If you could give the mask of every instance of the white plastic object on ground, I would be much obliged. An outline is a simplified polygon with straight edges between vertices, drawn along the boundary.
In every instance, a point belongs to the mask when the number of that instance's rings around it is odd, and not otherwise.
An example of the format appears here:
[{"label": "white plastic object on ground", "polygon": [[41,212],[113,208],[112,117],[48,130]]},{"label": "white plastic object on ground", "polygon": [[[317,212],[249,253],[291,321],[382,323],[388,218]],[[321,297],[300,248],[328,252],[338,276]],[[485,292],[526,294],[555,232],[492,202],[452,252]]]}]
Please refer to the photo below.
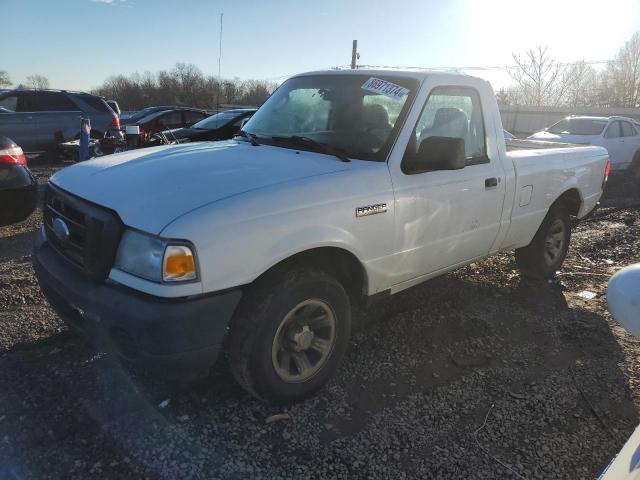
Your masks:
[{"label": "white plastic object on ground", "polygon": [[638,339],[640,339],[640,263],[625,268],[616,273],[609,282],[606,295],[607,299],[608,309],[616,320],[625,327],[628,332]]},{"label": "white plastic object on ground", "polygon": [[[607,301],[609,310],[615,319],[624,326],[627,331],[640,340],[640,264],[635,264],[619,271],[612,277],[607,288]],[[640,425],[627,441],[620,452],[612,460],[597,480],[640,480]]]}]

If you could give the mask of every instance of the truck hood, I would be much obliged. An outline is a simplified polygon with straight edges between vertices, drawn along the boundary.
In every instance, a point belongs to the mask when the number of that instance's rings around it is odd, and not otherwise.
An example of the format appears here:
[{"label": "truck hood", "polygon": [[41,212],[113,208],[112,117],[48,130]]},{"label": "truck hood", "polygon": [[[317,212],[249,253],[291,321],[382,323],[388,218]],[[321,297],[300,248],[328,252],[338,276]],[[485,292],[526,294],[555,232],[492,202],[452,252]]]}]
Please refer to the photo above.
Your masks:
[{"label": "truck hood", "polygon": [[168,223],[189,211],[228,197],[276,184],[329,173],[345,169],[346,165],[327,155],[263,145],[255,147],[248,142],[236,141],[207,142],[142,149],[103,157],[74,165],[57,172],[50,180],[53,184],[72,194],[117,212],[124,224],[150,233],[159,234]]}]

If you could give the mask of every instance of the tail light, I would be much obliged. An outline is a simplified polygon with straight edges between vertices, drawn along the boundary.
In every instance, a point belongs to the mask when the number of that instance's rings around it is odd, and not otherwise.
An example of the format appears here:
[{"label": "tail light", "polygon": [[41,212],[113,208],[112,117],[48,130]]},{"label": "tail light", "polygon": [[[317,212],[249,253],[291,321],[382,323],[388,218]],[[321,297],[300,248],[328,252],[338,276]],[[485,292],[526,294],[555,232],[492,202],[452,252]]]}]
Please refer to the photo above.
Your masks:
[{"label": "tail light", "polygon": [[607,159],[607,162],[605,168],[603,181],[602,185],[602,189],[603,191],[608,181],[611,170],[611,163],[609,159]]},{"label": "tail light", "polygon": [[21,165],[26,165],[26,159],[22,149],[18,146],[15,146],[7,148],[0,148],[0,164]]},{"label": "tail light", "polygon": [[115,116],[113,120],[112,119],[111,126],[112,126],[120,128],[120,121],[119,117]]}]

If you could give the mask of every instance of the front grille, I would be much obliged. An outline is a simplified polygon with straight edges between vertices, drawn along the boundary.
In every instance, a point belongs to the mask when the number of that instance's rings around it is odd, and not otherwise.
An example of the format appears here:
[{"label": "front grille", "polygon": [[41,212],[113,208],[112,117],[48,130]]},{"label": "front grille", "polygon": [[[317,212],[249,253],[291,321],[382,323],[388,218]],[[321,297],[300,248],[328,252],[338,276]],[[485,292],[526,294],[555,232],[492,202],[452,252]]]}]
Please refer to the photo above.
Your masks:
[{"label": "front grille", "polygon": [[[112,267],[122,231],[122,223],[115,213],[69,194],[49,184],[45,192],[43,211],[43,219],[47,240],[59,253],[92,278],[99,281],[104,280]],[[61,220],[68,230],[68,236],[64,238],[57,234],[54,228],[54,222]]]}]

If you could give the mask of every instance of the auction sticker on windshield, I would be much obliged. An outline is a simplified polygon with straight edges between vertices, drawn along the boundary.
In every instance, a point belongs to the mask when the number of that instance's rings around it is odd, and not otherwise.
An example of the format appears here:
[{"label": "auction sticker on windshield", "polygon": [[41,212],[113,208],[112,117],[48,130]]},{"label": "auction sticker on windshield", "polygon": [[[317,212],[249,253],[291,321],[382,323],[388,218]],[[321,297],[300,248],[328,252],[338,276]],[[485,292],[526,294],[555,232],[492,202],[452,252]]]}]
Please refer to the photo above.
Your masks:
[{"label": "auction sticker on windshield", "polygon": [[400,101],[403,97],[409,93],[409,89],[384,80],[372,77],[363,84],[361,88],[368,91],[386,96],[396,101]]}]

